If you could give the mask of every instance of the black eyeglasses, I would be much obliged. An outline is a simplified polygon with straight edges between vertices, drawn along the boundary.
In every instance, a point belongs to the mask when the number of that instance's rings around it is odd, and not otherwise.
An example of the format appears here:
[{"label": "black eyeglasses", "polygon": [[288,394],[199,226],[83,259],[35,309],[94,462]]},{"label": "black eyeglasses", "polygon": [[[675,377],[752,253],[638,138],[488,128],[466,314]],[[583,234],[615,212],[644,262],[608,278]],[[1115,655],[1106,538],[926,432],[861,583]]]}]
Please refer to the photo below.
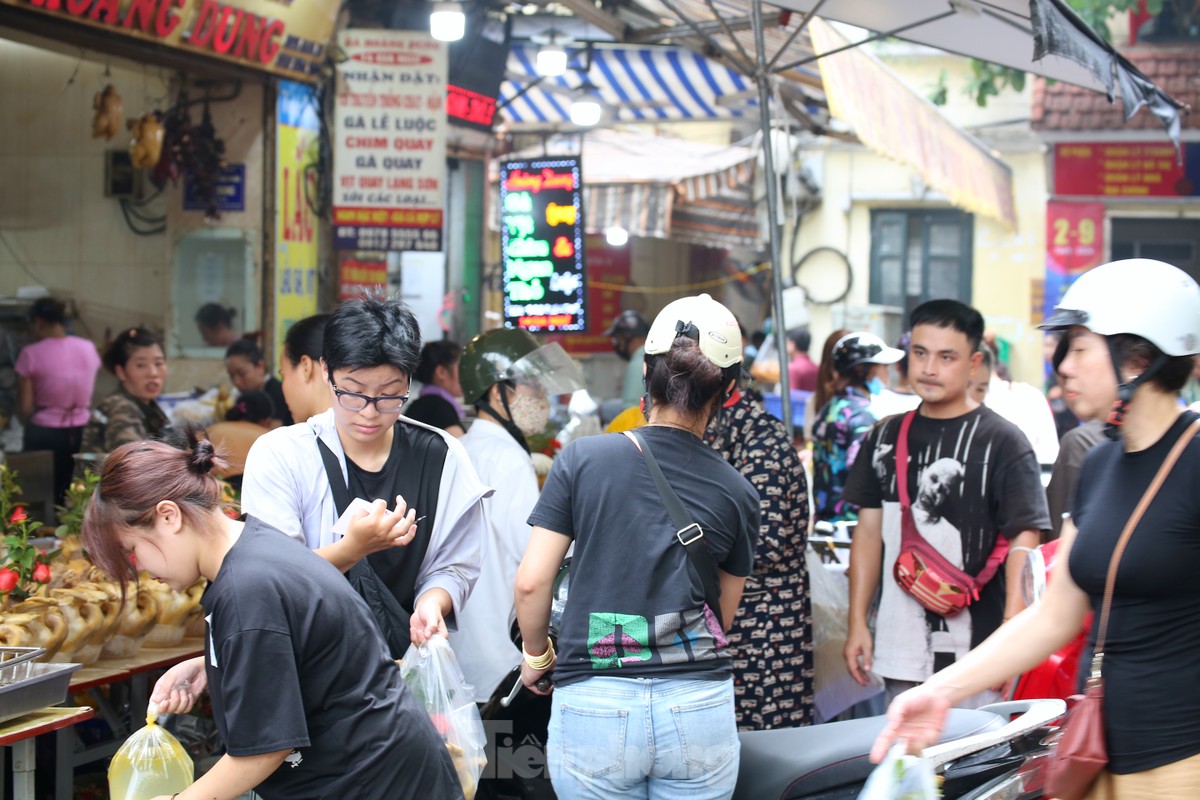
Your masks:
[{"label": "black eyeglasses", "polygon": [[362,394],[339,389],[335,384],[331,384],[339,404],[343,409],[351,411],[360,411],[365,409],[368,405],[373,404],[379,413],[398,413],[409,398],[409,394],[394,396],[383,396],[373,397]]}]

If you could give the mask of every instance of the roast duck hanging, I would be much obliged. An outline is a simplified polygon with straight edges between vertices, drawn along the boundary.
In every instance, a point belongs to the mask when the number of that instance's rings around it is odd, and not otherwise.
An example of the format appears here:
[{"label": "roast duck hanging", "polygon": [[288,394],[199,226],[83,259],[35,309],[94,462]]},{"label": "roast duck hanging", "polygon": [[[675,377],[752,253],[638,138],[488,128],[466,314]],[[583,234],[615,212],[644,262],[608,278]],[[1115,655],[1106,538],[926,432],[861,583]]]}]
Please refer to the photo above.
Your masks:
[{"label": "roast duck hanging", "polygon": [[130,150],[132,166],[137,169],[146,169],[154,167],[159,161],[162,154],[164,131],[162,123],[158,112],[147,112],[140,117],[129,120],[127,124],[132,134],[130,145]]},{"label": "roast duck hanging", "polygon": [[112,85],[108,84],[100,91],[94,95],[92,106],[95,112],[92,123],[92,138],[113,139],[121,129],[123,121],[123,100]]}]

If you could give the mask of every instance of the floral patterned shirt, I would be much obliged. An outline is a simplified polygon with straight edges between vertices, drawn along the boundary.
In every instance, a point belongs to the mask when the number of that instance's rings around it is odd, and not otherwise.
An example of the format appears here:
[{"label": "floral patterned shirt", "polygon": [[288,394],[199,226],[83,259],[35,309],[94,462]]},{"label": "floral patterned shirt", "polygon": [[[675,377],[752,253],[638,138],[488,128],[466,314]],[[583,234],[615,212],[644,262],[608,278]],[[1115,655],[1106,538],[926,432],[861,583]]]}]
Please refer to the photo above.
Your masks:
[{"label": "floral patterned shirt", "polygon": [[847,477],[857,455],[862,439],[877,422],[869,409],[871,396],[861,388],[850,386],[833,396],[819,412],[813,428],[813,470],[814,516],[816,520],[835,521],[856,520],[858,507],[844,501],[842,496]]}]

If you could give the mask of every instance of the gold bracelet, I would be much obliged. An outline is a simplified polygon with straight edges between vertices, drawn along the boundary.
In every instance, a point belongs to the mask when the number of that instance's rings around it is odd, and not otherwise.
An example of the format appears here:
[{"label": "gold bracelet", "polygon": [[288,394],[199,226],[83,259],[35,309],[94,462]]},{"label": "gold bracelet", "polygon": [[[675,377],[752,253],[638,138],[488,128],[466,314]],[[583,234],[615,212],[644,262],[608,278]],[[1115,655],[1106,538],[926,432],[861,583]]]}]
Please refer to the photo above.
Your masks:
[{"label": "gold bracelet", "polygon": [[556,656],[552,641],[548,639],[546,651],[542,654],[536,656],[529,654],[522,642],[522,650],[525,661],[531,669],[540,671],[548,669],[554,662]]}]

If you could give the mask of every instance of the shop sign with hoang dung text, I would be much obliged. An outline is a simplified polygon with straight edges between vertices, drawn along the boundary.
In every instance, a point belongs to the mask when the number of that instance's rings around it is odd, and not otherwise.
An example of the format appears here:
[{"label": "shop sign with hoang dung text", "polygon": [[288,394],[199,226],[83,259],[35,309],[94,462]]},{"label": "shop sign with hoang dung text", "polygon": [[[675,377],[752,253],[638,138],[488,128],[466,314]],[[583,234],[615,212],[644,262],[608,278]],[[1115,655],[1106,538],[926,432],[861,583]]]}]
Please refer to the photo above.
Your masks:
[{"label": "shop sign with hoang dung text", "polygon": [[448,63],[446,45],[423,32],[364,29],[341,31],[338,38],[347,59],[337,67],[336,125],[334,152],[334,197],[333,222],[337,250],[390,251],[441,251],[442,245],[444,186],[446,171],[446,87]]},{"label": "shop sign with hoang dung text", "polygon": [[505,325],[534,331],[586,331],[586,276],[584,250],[581,168],[579,158],[555,158],[542,160],[505,162],[500,165],[500,207]]},{"label": "shop sign with hoang dung text", "polygon": [[340,4],[339,0],[305,0],[277,2],[273,0],[0,0],[0,4],[23,8],[109,32],[268,71],[286,77],[312,81],[318,76],[334,26]]}]

